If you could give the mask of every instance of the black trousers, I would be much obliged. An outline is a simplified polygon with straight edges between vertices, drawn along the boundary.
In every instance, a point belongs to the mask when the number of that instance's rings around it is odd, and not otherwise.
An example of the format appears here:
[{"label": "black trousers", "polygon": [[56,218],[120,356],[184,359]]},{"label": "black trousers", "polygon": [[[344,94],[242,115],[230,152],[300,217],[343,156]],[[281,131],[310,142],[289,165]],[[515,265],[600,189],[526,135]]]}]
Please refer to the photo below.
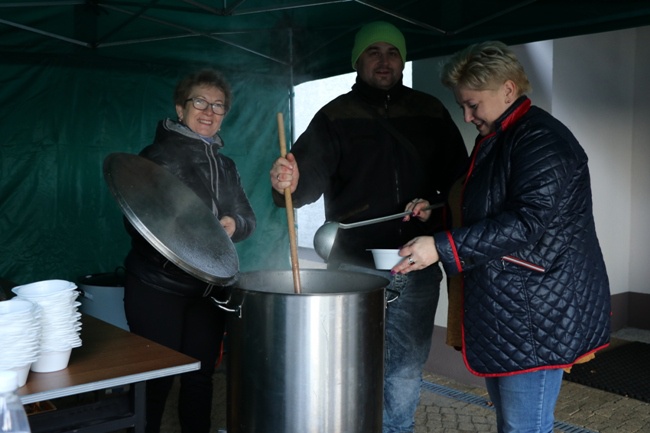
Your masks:
[{"label": "black trousers", "polygon": [[[210,298],[193,298],[183,297],[161,291],[147,285],[131,274],[127,274],[125,285],[125,312],[129,327],[132,332],[201,361],[201,370],[180,374],[180,387],[178,413],[182,433],[208,433],[210,429],[213,389],[212,377],[219,354],[224,331],[225,313],[213,305]],[[173,383],[174,377],[167,377],[148,381],[146,387],[147,433],[158,433],[167,398]]]}]

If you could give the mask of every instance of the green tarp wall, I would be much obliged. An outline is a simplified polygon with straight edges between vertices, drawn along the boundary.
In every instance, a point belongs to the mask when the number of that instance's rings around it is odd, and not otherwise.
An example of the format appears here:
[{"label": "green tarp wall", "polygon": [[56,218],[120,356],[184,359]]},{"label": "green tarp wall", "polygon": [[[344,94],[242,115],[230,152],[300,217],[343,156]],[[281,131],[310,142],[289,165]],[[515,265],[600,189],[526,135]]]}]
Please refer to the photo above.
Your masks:
[{"label": "green tarp wall", "polygon": [[[177,80],[189,70],[203,65],[174,68],[144,63],[114,62],[102,59],[83,59],[61,56],[17,56],[9,61],[5,58],[0,64],[0,99],[3,103],[0,130],[0,277],[21,284],[48,279],[65,279],[76,282],[83,275],[113,271],[120,266],[129,247],[129,241],[122,224],[122,213],[104,181],[102,167],[104,157],[113,152],[137,153],[152,140],[157,122],[164,117],[175,116],[172,93]],[[236,161],[245,189],[258,218],[258,228],[252,237],[236,245],[240,260],[240,271],[290,268],[288,234],[285,210],[276,208],[271,199],[268,172],[279,151],[276,114],[281,111],[288,120],[289,88],[286,78],[224,71],[233,88],[233,107],[224,120],[221,133],[226,145],[222,152]],[[287,119],[287,138],[290,131]]]}]

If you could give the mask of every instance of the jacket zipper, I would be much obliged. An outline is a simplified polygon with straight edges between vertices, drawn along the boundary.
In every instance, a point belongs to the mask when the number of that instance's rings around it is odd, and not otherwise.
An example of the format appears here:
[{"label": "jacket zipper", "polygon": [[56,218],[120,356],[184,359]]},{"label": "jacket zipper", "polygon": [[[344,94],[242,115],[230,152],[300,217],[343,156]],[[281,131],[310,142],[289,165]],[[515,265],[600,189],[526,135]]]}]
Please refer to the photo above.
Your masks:
[{"label": "jacket zipper", "polygon": [[[401,202],[400,195],[401,197],[400,190],[400,186],[398,172],[396,167],[394,167],[393,172],[396,189],[395,193],[396,201],[398,204]],[[391,99],[390,94],[387,94],[384,103],[384,115],[385,119],[389,120],[389,104]]]},{"label": "jacket zipper", "polygon": [[[502,261],[512,263],[521,266],[530,270],[538,272],[543,273],[545,272],[545,268],[541,266],[535,264],[518,258],[513,256],[508,255],[502,257]],[[504,264],[504,270],[505,268],[505,263]]]}]

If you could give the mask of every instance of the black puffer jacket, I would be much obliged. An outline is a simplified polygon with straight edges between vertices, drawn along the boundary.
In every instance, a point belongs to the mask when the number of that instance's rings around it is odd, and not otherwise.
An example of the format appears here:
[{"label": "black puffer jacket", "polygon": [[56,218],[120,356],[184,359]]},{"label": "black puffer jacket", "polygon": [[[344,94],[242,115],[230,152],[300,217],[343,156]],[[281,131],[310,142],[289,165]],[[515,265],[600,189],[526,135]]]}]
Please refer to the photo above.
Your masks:
[{"label": "black puffer jacket", "polygon": [[[141,151],[140,155],[155,162],[177,176],[185,184],[192,189],[218,219],[229,216],[236,221],[236,230],[231,239],[234,243],[243,240],[252,234],[256,226],[256,218],[241,183],[237,168],[233,161],[219,152],[223,145],[220,137],[216,134],[212,143],[206,141],[186,127],[169,119],[160,122],[157,128],[154,143]],[[125,261],[126,269],[147,283],[169,292],[202,295],[209,293],[211,286],[180,269],[163,256],[125,220],[126,227],[132,239],[132,247]]]},{"label": "black puffer jacket", "polygon": [[[335,99],[319,110],[306,130],[291,149],[296,158],[300,172],[300,180],[292,198],[296,208],[315,201],[324,194],[326,220],[347,223],[403,212],[408,201],[419,197],[434,202],[444,200],[444,195],[466,162],[467,152],[458,129],[445,108],[436,97],[408,88],[399,83],[387,91],[373,88],[358,79],[352,91]],[[330,255],[330,262],[344,262],[373,267],[372,257],[366,248],[397,248],[415,236],[432,233],[435,228],[442,229],[442,211],[437,211],[427,224],[414,220],[408,223],[398,220],[345,230],[339,230],[336,244]],[[411,145],[401,142],[381,125],[377,117],[383,118],[410,141]],[[274,201],[279,206],[284,206],[284,197],[274,191]]]},{"label": "black puffer jacket", "polygon": [[501,118],[496,132],[478,141],[473,152],[462,199],[462,228],[436,234],[435,239],[442,263],[449,274],[464,274],[463,350],[466,363],[471,372],[482,376],[495,376],[544,368],[571,366],[575,360],[608,344],[610,327],[610,297],[608,279],[594,224],[587,155],[567,128],[543,110],[530,106],[529,98],[521,97]]}]

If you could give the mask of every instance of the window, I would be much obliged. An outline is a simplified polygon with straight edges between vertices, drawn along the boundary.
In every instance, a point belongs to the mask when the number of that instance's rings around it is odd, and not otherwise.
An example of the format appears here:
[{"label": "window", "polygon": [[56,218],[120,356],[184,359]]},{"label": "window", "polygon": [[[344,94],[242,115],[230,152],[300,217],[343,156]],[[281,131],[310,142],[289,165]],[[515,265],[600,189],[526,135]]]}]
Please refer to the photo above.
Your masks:
[{"label": "window", "polygon": [[[356,79],[356,72],[350,73],[304,83],[295,87],[294,105],[295,109],[295,136],[299,137],[306,128],[317,111],[328,102],[341,94],[349,92]],[[297,209],[296,216],[298,246],[302,249],[313,250],[313,238],[316,231],[325,221],[322,196],[317,202]],[[412,67],[411,62],[407,62],[403,74],[403,83],[407,86],[412,86]]]}]

